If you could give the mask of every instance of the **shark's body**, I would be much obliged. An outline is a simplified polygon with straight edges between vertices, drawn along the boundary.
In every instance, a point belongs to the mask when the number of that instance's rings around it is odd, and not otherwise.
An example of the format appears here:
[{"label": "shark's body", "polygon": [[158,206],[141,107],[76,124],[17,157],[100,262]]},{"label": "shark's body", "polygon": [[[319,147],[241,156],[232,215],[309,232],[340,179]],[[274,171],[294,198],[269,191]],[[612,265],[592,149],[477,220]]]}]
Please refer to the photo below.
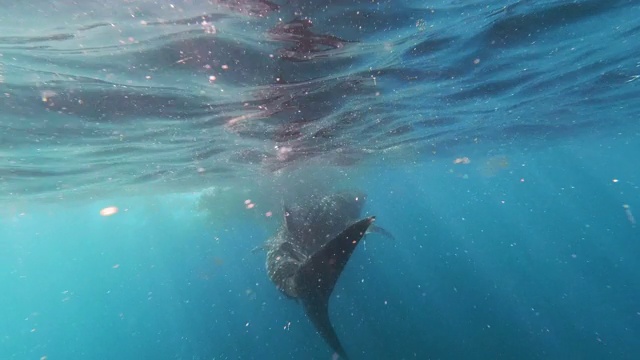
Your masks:
[{"label": "shark's body", "polygon": [[266,242],[267,258],[266,265],[269,277],[280,290],[289,297],[299,299],[318,332],[341,358],[347,359],[346,354],[330,322],[328,314],[328,301],[332,291],[343,269],[357,245],[373,222],[374,216],[358,220],[364,204],[364,197],[358,194],[341,193],[333,195],[308,199],[309,204],[285,207],[284,223],[275,235]]}]

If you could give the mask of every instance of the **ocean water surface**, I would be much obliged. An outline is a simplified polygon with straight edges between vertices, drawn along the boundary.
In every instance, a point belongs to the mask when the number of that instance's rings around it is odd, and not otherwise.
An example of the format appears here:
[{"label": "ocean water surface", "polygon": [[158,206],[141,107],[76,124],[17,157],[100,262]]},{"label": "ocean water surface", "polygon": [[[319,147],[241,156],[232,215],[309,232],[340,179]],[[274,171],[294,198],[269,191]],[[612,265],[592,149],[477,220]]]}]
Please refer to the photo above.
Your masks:
[{"label": "ocean water surface", "polygon": [[640,133],[640,2],[633,0],[517,1],[165,0],[33,1],[2,4],[0,15],[0,317],[0,359],[337,359],[294,300],[286,298],[268,279],[261,245],[283,223],[283,204],[317,194],[354,189],[368,194],[364,212],[393,235],[393,240],[372,232],[357,248],[330,298],[330,318],[351,359],[637,359],[640,353],[640,238],[636,217],[640,217]]}]

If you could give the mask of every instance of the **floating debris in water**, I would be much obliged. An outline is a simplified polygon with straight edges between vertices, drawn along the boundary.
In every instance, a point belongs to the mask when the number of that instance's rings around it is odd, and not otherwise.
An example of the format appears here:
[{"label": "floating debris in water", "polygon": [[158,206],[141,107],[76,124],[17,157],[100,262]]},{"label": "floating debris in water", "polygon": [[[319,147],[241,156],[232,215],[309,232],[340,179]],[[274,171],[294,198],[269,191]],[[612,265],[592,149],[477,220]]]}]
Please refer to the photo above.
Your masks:
[{"label": "floating debris in water", "polygon": [[203,29],[206,34],[216,34],[217,32],[217,31],[214,25],[206,21],[202,21],[201,24],[201,25]]},{"label": "floating debris in water", "polygon": [[503,155],[498,155],[490,158],[485,161],[479,168],[480,174],[486,177],[491,177],[496,176],[500,172],[505,169],[509,167],[510,163],[508,157]]},{"label": "floating debris in water", "polygon": [[256,204],[254,203],[249,199],[246,199],[244,203],[247,209],[251,209],[255,207]]},{"label": "floating debris in water", "polygon": [[627,204],[623,204],[623,208],[625,212],[627,218],[631,225],[635,227],[636,223],[635,217],[634,216],[631,211],[630,206]]},{"label": "floating debris in water", "polygon": [[285,146],[280,147],[276,146],[275,148],[277,151],[277,156],[276,156],[279,161],[286,161],[289,157],[291,154],[293,150],[293,148]]},{"label": "floating debris in water", "polygon": [[41,96],[42,101],[44,102],[48,102],[50,99],[51,98],[57,95],[57,93],[53,91],[49,90],[44,90],[46,91],[42,91]]},{"label": "floating debris in water", "polygon": [[471,162],[469,158],[467,157],[459,157],[461,158],[456,158],[453,163],[456,164],[469,164]]},{"label": "floating debris in water", "polygon": [[107,207],[100,210],[100,215],[103,216],[111,216],[117,213],[118,212],[118,208],[114,206],[109,206],[111,207]]}]

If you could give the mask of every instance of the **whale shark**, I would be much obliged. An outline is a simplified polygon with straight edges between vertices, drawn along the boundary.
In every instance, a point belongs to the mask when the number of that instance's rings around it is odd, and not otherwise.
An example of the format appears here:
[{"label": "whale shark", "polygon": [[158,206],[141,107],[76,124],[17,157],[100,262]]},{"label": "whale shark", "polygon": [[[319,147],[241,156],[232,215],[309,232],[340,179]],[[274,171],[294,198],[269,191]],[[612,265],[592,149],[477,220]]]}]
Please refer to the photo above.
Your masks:
[{"label": "whale shark", "polygon": [[[341,359],[349,359],[329,319],[328,306],[330,296],[344,268],[357,246],[369,229],[373,229],[374,216],[359,218],[366,199],[362,193],[345,192],[330,195],[314,196],[305,199],[304,204],[284,205],[284,221],[274,236],[268,239],[264,247],[267,252],[266,265],[268,276],[278,289],[288,297],[299,301],[319,334]],[[385,235],[386,231],[380,230]]]}]

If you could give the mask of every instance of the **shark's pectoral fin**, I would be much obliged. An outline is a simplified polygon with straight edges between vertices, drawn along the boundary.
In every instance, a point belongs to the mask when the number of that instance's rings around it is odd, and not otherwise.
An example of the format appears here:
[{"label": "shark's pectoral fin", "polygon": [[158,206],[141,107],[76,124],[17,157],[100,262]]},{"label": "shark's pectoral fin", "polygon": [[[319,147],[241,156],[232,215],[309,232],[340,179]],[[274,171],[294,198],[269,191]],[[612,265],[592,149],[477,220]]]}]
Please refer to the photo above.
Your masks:
[{"label": "shark's pectoral fin", "polygon": [[251,253],[254,254],[267,249],[267,246],[265,244],[254,247],[251,251]]},{"label": "shark's pectoral fin", "polygon": [[318,331],[326,341],[343,359],[347,359],[346,354],[330,322],[328,314],[328,304],[329,298],[341,273],[357,245],[373,222],[375,218],[371,217],[359,221],[350,226],[315,253],[302,265],[296,274],[295,281],[298,294],[302,301],[306,312]]},{"label": "shark's pectoral fin", "polygon": [[368,231],[372,233],[376,233],[381,235],[391,240],[395,240],[395,237],[387,230],[375,224],[372,224]]}]

